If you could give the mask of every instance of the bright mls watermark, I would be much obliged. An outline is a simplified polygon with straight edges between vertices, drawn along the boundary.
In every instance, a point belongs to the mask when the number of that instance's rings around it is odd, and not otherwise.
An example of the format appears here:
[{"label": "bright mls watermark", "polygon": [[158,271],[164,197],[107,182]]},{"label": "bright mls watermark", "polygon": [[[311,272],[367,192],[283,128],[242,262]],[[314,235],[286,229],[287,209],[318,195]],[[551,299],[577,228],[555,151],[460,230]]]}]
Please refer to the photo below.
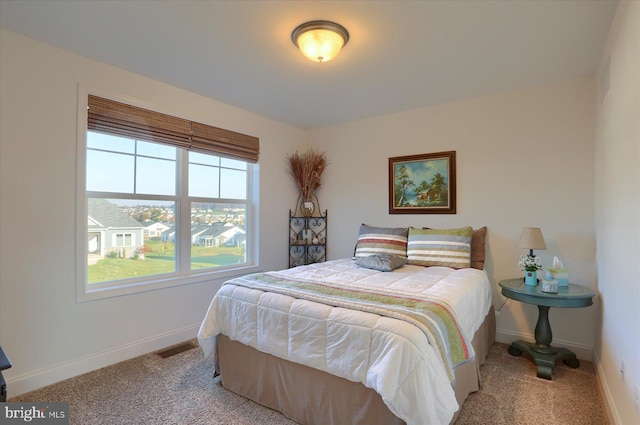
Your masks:
[{"label": "bright mls watermark", "polygon": [[32,403],[24,402],[20,403],[14,402],[8,403],[0,403],[0,422],[3,424],[19,424],[30,423],[44,425],[69,425],[69,403]]}]

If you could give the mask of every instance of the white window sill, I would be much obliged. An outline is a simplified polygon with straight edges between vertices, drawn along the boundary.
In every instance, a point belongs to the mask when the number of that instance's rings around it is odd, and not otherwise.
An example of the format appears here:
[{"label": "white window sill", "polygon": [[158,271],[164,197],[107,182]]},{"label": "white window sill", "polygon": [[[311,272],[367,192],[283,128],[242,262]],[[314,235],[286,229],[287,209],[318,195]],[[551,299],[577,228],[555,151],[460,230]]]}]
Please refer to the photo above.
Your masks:
[{"label": "white window sill", "polygon": [[77,299],[78,303],[144,292],[185,285],[214,281],[225,281],[231,278],[261,271],[256,265],[249,265],[240,267],[226,268],[223,270],[192,272],[183,275],[173,274],[170,276],[152,276],[137,281],[125,280],[107,286],[98,284],[93,289],[91,284],[83,286],[85,288],[78,288]]}]

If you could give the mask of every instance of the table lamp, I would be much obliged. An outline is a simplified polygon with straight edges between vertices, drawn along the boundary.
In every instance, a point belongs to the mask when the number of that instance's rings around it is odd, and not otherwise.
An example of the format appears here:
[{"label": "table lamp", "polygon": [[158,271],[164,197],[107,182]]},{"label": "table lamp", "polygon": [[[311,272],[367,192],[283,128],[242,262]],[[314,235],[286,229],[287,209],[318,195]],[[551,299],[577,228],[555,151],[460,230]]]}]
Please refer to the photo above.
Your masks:
[{"label": "table lamp", "polygon": [[529,249],[529,256],[532,257],[534,256],[533,249],[546,250],[546,245],[540,228],[536,227],[524,227],[521,233],[517,247],[520,248]]}]

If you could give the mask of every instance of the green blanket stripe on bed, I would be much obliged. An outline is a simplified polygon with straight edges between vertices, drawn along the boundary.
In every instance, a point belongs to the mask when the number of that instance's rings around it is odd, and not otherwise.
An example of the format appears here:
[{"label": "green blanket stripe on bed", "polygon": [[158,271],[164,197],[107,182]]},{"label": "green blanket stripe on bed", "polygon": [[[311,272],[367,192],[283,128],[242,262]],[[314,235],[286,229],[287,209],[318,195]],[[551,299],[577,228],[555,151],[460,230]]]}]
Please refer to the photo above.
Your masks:
[{"label": "green blanket stripe on bed", "polygon": [[351,308],[383,315],[403,320],[415,325],[423,331],[432,345],[434,342],[446,368],[450,381],[454,382],[454,370],[457,366],[470,360],[472,355],[455,319],[449,310],[443,305],[435,301],[405,297],[393,294],[385,294],[352,287],[337,287],[336,285],[305,280],[296,280],[283,278],[266,273],[258,273],[230,280],[226,283],[278,293],[334,306]]}]

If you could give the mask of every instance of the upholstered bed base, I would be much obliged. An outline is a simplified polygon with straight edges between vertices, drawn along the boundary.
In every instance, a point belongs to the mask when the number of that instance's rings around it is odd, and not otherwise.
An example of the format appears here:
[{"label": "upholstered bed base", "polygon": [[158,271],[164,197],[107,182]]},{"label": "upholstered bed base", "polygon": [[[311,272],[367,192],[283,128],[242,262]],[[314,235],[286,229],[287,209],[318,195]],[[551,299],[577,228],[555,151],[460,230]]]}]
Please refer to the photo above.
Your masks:
[{"label": "upholstered bed base", "polygon": [[[396,417],[387,407],[378,393],[360,383],[352,382],[306,366],[295,363],[264,353],[220,335],[218,341],[219,369],[224,387],[269,408],[279,411],[296,422],[306,425],[379,424],[389,425],[404,424],[402,420]],[[456,377],[455,394],[460,407],[469,394],[479,389],[480,379],[479,366],[483,364],[495,337],[495,315],[492,307],[482,325],[476,333],[472,342],[476,355],[476,360],[458,367],[455,372]],[[451,423],[455,422],[457,411]]]}]

